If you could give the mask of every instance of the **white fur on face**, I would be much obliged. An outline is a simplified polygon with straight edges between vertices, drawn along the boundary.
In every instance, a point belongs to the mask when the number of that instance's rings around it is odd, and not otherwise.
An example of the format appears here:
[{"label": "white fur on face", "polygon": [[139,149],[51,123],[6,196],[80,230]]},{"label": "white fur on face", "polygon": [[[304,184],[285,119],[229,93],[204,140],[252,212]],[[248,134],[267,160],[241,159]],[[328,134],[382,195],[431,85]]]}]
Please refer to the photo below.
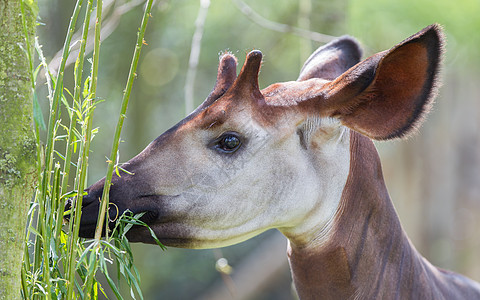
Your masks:
[{"label": "white fur on face", "polygon": [[280,228],[283,234],[288,237],[291,243],[298,247],[310,247],[315,248],[328,240],[331,226],[332,226],[334,217],[338,209],[344,187],[346,183],[349,172],[350,164],[350,138],[349,129],[341,125],[339,121],[334,119],[323,118],[314,122],[318,125],[311,128],[310,146],[312,148],[309,152],[311,164],[315,171],[315,182],[313,183],[306,181],[304,189],[309,189],[306,185],[310,184],[315,186],[316,193],[314,197],[307,195],[303,198],[297,200],[306,211],[303,215],[296,219],[292,223],[289,227]]},{"label": "white fur on face", "polygon": [[242,150],[232,155],[219,154],[210,149],[206,151],[201,162],[192,160],[187,166],[192,169],[186,179],[185,188],[176,198],[164,206],[169,215],[177,216],[165,224],[155,224],[151,227],[159,233],[171,230],[176,238],[185,240],[181,247],[200,248],[211,248],[231,245],[250,238],[272,228],[279,228],[293,243],[301,245],[316,244],[327,238],[328,228],[338,207],[349,169],[349,132],[336,120],[312,118],[303,124],[301,136],[293,131],[279,139],[274,132],[269,132],[252,122],[241,125],[242,133],[249,139]]}]

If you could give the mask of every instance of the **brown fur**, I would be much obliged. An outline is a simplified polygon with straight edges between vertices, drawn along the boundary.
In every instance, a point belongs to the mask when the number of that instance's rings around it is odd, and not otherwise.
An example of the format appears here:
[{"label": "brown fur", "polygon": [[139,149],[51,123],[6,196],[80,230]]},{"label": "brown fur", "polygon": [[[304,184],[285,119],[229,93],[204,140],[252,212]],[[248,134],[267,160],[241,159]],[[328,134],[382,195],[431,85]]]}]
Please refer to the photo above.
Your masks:
[{"label": "brown fur", "polygon": [[435,268],[418,253],[403,231],[384,183],[379,157],[372,142],[358,133],[351,132],[351,164],[349,176],[342,195],[341,206],[335,217],[335,224],[332,230],[333,234],[326,245],[319,247],[315,251],[292,247],[289,254],[289,259],[296,288],[301,299],[454,299],[480,299],[480,285],[461,275]]}]

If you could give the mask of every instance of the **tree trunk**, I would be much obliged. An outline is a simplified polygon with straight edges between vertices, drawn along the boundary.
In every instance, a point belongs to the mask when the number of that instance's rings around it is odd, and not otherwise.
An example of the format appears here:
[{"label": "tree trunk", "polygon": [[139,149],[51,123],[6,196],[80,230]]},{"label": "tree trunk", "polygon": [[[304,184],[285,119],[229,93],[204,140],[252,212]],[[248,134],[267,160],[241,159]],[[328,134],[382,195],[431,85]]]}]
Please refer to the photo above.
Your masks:
[{"label": "tree trunk", "polygon": [[[21,278],[20,274],[22,262],[26,221],[28,205],[32,198],[36,177],[36,142],[32,128],[33,122],[32,89],[30,65],[26,51],[30,51],[27,46],[22,19],[21,0],[0,0],[0,299],[20,299]],[[25,20],[30,47],[33,45],[36,19],[36,8],[34,0],[27,0],[24,4]]]}]

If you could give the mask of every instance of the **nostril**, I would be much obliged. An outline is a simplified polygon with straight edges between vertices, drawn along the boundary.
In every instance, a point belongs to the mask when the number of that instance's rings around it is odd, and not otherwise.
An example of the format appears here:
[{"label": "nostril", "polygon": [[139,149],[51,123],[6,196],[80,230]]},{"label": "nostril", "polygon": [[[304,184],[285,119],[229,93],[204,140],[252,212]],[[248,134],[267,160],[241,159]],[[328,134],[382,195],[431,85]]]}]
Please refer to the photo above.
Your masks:
[{"label": "nostril", "polygon": [[[72,217],[73,219],[73,213],[72,211],[75,199],[74,197],[70,198],[67,198],[65,203],[64,210],[64,217],[63,215],[64,220],[68,222]],[[85,206],[85,202],[84,201],[82,206]]]},{"label": "nostril", "polygon": [[[95,212],[98,208],[99,200],[97,197],[95,192],[89,193],[88,188],[84,193],[82,199],[81,210],[83,211],[81,219],[84,220],[97,219],[92,217]],[[78,200],[78,196],[79,195],[75,194],[65,200],[64,213],[63,219],[67,222],[73,221],[74,216],[74,212],[72,211]],[[88,208],[87,216],[85,216],[85,209]],[[98,199],[96,202],[95,199]],[[90,213],[93,212],[93,214]]]}]

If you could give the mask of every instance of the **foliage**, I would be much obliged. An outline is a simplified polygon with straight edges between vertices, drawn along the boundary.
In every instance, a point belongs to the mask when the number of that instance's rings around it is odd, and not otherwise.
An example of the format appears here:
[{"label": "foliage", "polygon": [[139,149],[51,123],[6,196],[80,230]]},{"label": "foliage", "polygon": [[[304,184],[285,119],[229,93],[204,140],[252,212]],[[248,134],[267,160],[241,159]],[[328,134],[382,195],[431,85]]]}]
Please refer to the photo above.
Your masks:
[{"label": "foliage", "polygon": [[[108,284],[117,298],[122,299],[117,283],[109,273],[108,265],[116,262],[118,273],[125,278],[132,298],[138,297],[143,298],[139,284],[139,275],[133,263],[132,253],[125,234],[133,226],[147,226],[139,220],[141,214],[135,216],[123,215],[117,220],[117,224],[113,231],[106,233],[106,239],[101,239],[103,225],[98,226],[96,238],[92,240],[78,239],[82,203],[86,182],[90,144],[98,129],[93,127],[93,113],[100,100],[96,95],[99,62],[100,34],[102,15],[102,1],[97,0],[95,8],[93,1],[78,0],[73,11],[65,40],[60,66],[55,79],[51,73],[38,41],[35,46],[41,64],[33,72],[35,81],[43,70],[48,88],[49,116],[45,146],[37,148],[37,170],[40,175],[40,180],[28,215],[29,219],[26,236],[26,243],[22,273],[22,294],[25,299],[97,299],[101,293],[105,295],[105,288],[97,280],[97,271],[103,273]],[[73,94],[64,84],[65,65],[71,50],[71,41],[81,10],[85,11],[80,47],[74,69],[74,79]],[[130,74],[125,92],[124,103],[119,119],[123,120],[131,88],[153,0],[149,0],[145,9],[142,24],[139,32]],[[93,57],[88,61],[91,65],[88,76],[84,76],[85,57],[87,56],[85,49],[89,36],[89,23],[95,10],[94,48]],[[37,136],[44,123],[39,105],[34,105]],[[118,134],[113,142],[111,161],[117,162],[116,158],[122,125],[119,121]],[[99,224],[104,224],[103,220],[108,206],[108,199],[102,199],[103,208],[99,213]],[[111,178],[114,168],[119,167],[112,162],[107,178]],[[64,212],[66,201],[70,201],[71,211]],[[33,65],[33,54],[29,54],[31,65]],[[65,215],[70,222],[64,222]],[[73,180],[73,188],[68,184]]]}]

